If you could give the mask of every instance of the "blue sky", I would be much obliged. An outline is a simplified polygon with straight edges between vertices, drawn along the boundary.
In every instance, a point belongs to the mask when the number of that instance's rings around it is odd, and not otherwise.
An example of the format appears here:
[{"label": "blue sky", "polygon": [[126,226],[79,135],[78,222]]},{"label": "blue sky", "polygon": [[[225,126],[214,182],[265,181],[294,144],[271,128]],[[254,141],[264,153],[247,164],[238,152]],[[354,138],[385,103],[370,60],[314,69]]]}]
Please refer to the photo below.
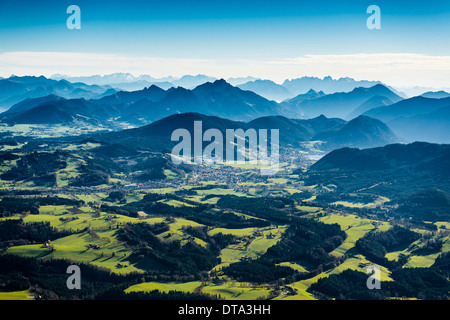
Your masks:
[{"label": "blue sky", "polygon": [[[377,70],[382,63],[386,68],[396,59],[392,82],[402,82],[401,54],[409,57],[406,63],[413,64],[417,76],[424,75],[430,85],[435,71],[435,87],[441,79],[445,79],[450,51],[450,1],[431,0],[421,3],[414,1],[304,1],[225,0],[119,1],[44,0],[38,1],[0,0],[0,76],[7,76],[12,73],[39,73],[50,75],[56,72],[77,75],[90,73],[130,72],[160,76],[187,73],[212,73],[219,77],[251,75],[279,80],[304,75],[352,76],[358,78],[380,78],[380,73],[361,68],[362,62],[373,65],[371,70]],[[66,29],[67,7],[73,3],[81,8],[81,30]],[[374,4],[381,8],[381,30],[370,30],[366,28],[367,7]],[[29,61],[33,52],[37,58],[34,64]],[[410,82],[411,73],[406,71],[404,78]],[[16,59],[11,59],[15,52],[20,52]],[[427,62],[431,67],[424,71]],[[79,59],[88,61],[86,65]],[[417,85],[427,85],[418,81]],[[389,78],[386,72],[381,75]]]}]

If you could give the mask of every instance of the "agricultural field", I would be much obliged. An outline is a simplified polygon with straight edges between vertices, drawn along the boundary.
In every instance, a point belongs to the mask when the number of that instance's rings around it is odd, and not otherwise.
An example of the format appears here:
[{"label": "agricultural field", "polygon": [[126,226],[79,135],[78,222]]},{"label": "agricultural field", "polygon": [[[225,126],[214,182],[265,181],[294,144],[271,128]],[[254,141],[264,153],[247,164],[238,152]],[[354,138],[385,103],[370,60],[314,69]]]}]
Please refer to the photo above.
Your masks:
[{"label": "agricultural field", "polygon": [[379,196],[377,199],[372,202],[368,203],[351,202],[345,201],[338,201],[331,203],[335,205],[340,205],[351,208],[374,208],[384,204],[390,201],[389,199],[385,197]]},{"label": "agricultural field", "polygon": [[338,224],[341,228],[347,235],[346,240],[337,248],[330,253],[339,256],[341,256],[345,254],[355,246],[356,241],[362,237],[368,232],[374,230],[385,231],[389,228],[389,224],[385,222],[374,221],[372,220],[361,218],[355,215],[348,214],[344,215],[338,214],[331,215],[319,218],[320,221],[329,224]]},{"label": "agricultural field", "polygon": [[[133,172],[120,171],[122,163],[139,162],[121,157],[109,164],[103,157],[99,163],[107,163],[108,178],[97,172],[101,165],[92,163],[96,152],[104,146],[94,142],[85,142],[78,144],[64,144],[60,163],[54,163],[55,173],[52,187],[44,185],[31,174],[24,179],[16,181],[0,180],[0,189],[6,194],[0,224],[16,223],[18,228],[30,233],[27,239],[5,239],[0,259],[11,256],[21,259],[33,259],[43,264],[64,262],[97,268],[95,272],[106,273],[110,277],[124,277],[117,282],[128,283],[121,294],[128,295],[176,292],[180,294],[230,300],[278,299],[285,300],[312,300],[322,298],[311,290],[323,279],[335,277],[352,270],[365,275],[369,266],[376,265],[381,268],[381,282],[394,282],[393,268],[374,259],[358,249],[357,242],[371,234],[387,232],[397,225],[405,226],[420,237],[405,246],[390,248],[383,257],[387,263],[402,263],[402,269],[432,268],[444,253],[450,252],[449,223],[445,219],[414,224],[410,219],[387,217],[385,213],[394,208],[392,198],[382,195],[350,194],[332,196],[339,187],[333,183],[320,184],[314,183],[307,184],[302,179],[303,170],[291,164],[283,166],[283,171],[276,177],[259,177],[255,173],[260,167],[244,166],[226,167],[230,172],[218,179],[210,166],[199,166],[186,172],[170,167],[162,167],[160,173],[165,179],[151,182],[136,181]],[[22,158],[45,157],[45,153],[30,155],[26,152],[17,152],[18,160],[6,160],[0,168],[0,174],[16,174]],[[0,299],[34,299],[33,289],[2,292],[0,283]],[[324,251],[327,263],[319,262],[301,249]],[[430,245],[430,238],[442,245],[434,251],[422,253],[416,250]],[[49,232],[49,239],[36,236],[34,228],[42,228]],[[31,161],[30,172],[42,170],[36,162]],[[91,179],[99,179],[96,186],[82,186]],[[10,151],[22,150],[25,145],[20,145]],[[21,190],[20,194],[10,193],[14,188]],[[296,247],[296,243],[302,243],[302,247]],[[296,238],[299,231],[302,237]]]},{"label": "agricultural field", "polygon": [[0,292],[0,300],[10,300],[14,301],[27,300],[34,300],[35,298],[33,294],[28,290],[23,290],[25,291],[7,292]]},{"label": "agricultural field", "polygon": [[[253,227],[236,229],[219,227],[208,227],[203,224],[183,218],[172,218],[169,223],[166,218],[151,216],[143,212],[137,217],[130,217],[103,212],[88,205],[76,207],[68,205],[48,205],[40,206],[38,215],[15,216],[1,219],[23,219],[24,224],[39,223],[46,223],[59,230],[69,230],[76,233],[48,242],[52,249],[42,243],[16,246],[9,248],[7,253],[23,257],[31,257],[44,260],[63,259],[90,264],[107,269],[116,274],[145,274],[146,270],[139,264],[133,263],[131,258],[133,251],[118,238],[118,229],[128,223],[136,224],[144,222],[150,225],[167,223],[168,229],[156,236],[164,243],[179,241],[183,245],[191,241],[204,248],[208,248],[210,244],[204,240],[186,233],[186,228],[207,228],[207,236],[228,235],[233,236],[236,240],[221,250],[218,256],[220,263],[210,270],[211,274],[220,274],[221,283],[195,281],[185,282],[145,282],[131,286],[124,292],[149,292],[155,290],[162,292],[177,291],[188,293],[200,293],[229,300],[266,298],[283,299],[316,299],[307,289],[314,283],[323,278],[338,274],[348,269],[364,272],[372,262],[355,250],[355,243],[367,233],[377,231],[382,232],[388,230],[391,226],[389,222],[365,218],[354,214],[342,213],[338,211],[326,214],[320,207],[298,203],[295,208],[313,219],[329,225],[337,224],[347,235],[343,243],[329,253],[337,257],[347,256],[346,260],[335,267],[316,276],[289,284],[284,289],[276,291],[273,285],[262,285],[249,282],[237,282],[222,273],[223,268],[246,259],[257,260],[281,240],[288,226]],[[403,268],[430,267],[434,262],[440,253],[425,255],[412,255]],[[68,199],[76,199],[91,203],[102,203],[108,194],[99,192],[90,194],[60,195]],[[239,195],[227,189],[199,190],[199,196],[186,196],[191,201],[198,200],[206,194],[218,195],[218,199],[223,195]],[[312,269],[309,265],[285,261],[276,265],[286,267],[301,273],[307,273]],[[193,203],[171,199],[166,199],[157,201],[174,208],[194,208]],[[29,299],[33,297],[28,291],[14,293],[2,293],[1,299]],[[126,196],[127,203],[137,203],[143,199],[145,192],[131,193]],[[400,251],[391,251],[385,256],[390,260],[396,260],[402,254],[408,254],[408,247]],[[380,265],[382,281],[392,281],[389,269]],[[175,189],[165,188],[150,190],[156,194],[168,195]],[[447,234],[444,238],[443,252],[450,251],[450,242]],[[254,219],[254,216],[231,211],[231,213],[246,219]],[[292,194],[302,191],[298,189],[286,191]],[[447,223],[442,222],[435,225],[447,227]],[[413,245],[420,246],[422,240],[417,240]]]},{"label": "agricultural field", "polygon": [[[40,244],[32,245],[27,245],[10,248],[8,252],[17,255],[27,257],[33,257],[43,259],[65,259],[92,264],[96,266],[103,267],[109,269],[113,272],[121,274],[135,272],[143,272],[143,270],[138,269],[128,263],[127,259],[132,252],[119,244],[115,243],[115,238],[112,232],[98,232],[97,234],[100,238],[94,237],[87,233],[73,235],[52,241],[51,244],[55,251],[51,252],[48,248]],[[99,249],[91,249],[88,245],[94,245],[99,246]],[[124,264],[125,268],[118,268],[117,264]]]},{"label": "agricultural field", "polygon": [[263,286],[261,287],[252,285],[251,283],[242,283],[231,281],[222,284],[206,283],[196,281],[194,282],[181,283],[171,282],[167,283],[153,282],[143,283],[129,287],[124,292],[148,292],[154,290],[156,290],[167,293],[170,291],[178,291],[190,293],[196,292],[218,297],[218,298],[228,300],[254,300],[270,296],[271,288]]},{"label": "agricultural field", "polygon": [[286,230],[283,227],[279,228],[271,227],[269,228],[258,228],[236,229],[229,229],[219,228],[210,230],[208,234],[212,235],[220,233],[225,234],[230,234],[235,236],[239,239],[237,244],[231,245],[223,249],[220,253],[221,264],[215,267],[214,271],[232,263],[240,261],[242,259],[256,259],[265,253],[267,249],[276,244],[281,239],[282,233]]}]

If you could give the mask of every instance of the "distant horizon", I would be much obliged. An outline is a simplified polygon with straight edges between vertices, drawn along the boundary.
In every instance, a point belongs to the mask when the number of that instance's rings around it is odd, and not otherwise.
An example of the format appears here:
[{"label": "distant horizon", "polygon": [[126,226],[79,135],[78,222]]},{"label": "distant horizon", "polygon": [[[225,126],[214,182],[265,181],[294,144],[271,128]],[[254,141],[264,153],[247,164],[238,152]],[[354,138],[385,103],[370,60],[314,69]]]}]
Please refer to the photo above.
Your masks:
[{"label": "distant horizon", "polygon": [[[339,77],[339,78],[328,75],[322,76],[315,76],[305,75],[294,78],[286,78],[281,81],[277,81],[266,78],[261,78],[250,75],[244,76],[223,77],[200,73],[196,74],[185,74],[181,76],[177,76],[169,75],[161,77],[155,77],[150,74],[139,74],[139,75],[128,72],[112,72],[114,73],[102,74],[95,74],[74,76],[65,74],[57,73],[50,75],[50,76],[42,74],[26,74],[22,75],[16,74],[4,75],[0,75],[1,78],[6,79],[16,76],[17,77],[38,77],[42,76],[48,79],[61,80],[59,79],[70,80],[73,78],[90,78],[97,77],[106,78],[110,76],[119,75],[130,76],[134,78],[133,80],[121,82],[106,82],[102,85],[126,84],[135,82],[133,81],[144,81],[157,86],[158,82],[165,83],[163,82],[171,83],[171,81],[177,81],[185,77],[204,77],[213,78],[218,81],[222,79],[230,83],[230,80],[243,79],[248,79],[239,84],[233,84],[233,86],[238,86],[249,82],[260,81],[271,81],[281,86],[282,86],[285,81],[290,81],[305,78],[318,79],[322,81],[326,78],[331,78],[332,81],[336,81],[348,79],[357,82],[378,82],[386,86],[394,89],[405,95],[409,98],[428,92],[435,92],[444,91],[450,93],[450,87],[437,87],[414,85],[416,86],[398,86],[389,84],[379,80],[361,79],[357,79],[347,76]],[[85,83],[92,85],[96,84],[99,85],[99,83],[91,82],[93,83]],[[147,77],[152,78],[153,79],[142,79]],[[136,91],[134,90],[124,90],[127,91]]]},{"label": "distant horizon", "polygon": [[202,76],[206,77],[215,78],[217,81],[222,79],[227,81],[231,79],[242,79],[253,78],[253,80],[248,81],[271,81],[281,85],[285,81],[289,81],[304,78],[312,78],[321,80],[325,80],[325,78],[330,78],[334,80],[350,79],[356,81],[368,81],[372,82],[381,81],[377,80],[365,79],[356,79],[352,77],[347,76],[339,77],[334,77],[329,75],[325,76],[319,76],[305,75],[296,77],[286,78],[281,81],[281,82],[266,78],[257,77],[252,75],[244,76],[232,76],[230,77],[213,75],[200,73],[184,74],[181,76],[177,76],[169,75],[158,77],[154,77],[150,74],[140,74],[128,72],[111,72],[113,73],[99,74],[95,74],[73,75],[57,73],[53,74],[49,76],[44,74],[21,74],[23,75],[16,74],[4,75],[0,75],[0,77],[7,79],[13,77],[40,77],[42,76],[48,79],[63,78],[63,79],[70,78],[81,78],[102,77],[102,78],[115,75],[128,75],[133,77],[137,79],[144,77],[150,77],[157,81],[163,81],[178,80],[188,76],[194,77],[198,77]]},{"label": "distant horizon", "polygon": [[228,61],[228,65],[212,60],[159,58],[150,58],[146,57],[136,58],[124,56],[83,53],[53,52],[24,52],[8,53],[0,51],[0,76],[7,78],[12,75],[23,76],[38,76],[42,75],[48,78],[58,75],[72,78],[98,76],[106,76],[114,74],[129,74],[135,77],[150,76],[157,79],[171,78],[181,78],[186,75],[204,75],[220,79],[241,78],[251,77],[263,80],[269,80],[281,85],[284,81],[306,77],[320,78],[331,77],[336,80],[344,78],[349,78],[359,81],[379,81],[393,87],[400,88],[423,87],[438,90],[450,88],[450,56],[429,56],[418,54],[361,54],[339,55],[308,55],[298,58],[275,61]]}]

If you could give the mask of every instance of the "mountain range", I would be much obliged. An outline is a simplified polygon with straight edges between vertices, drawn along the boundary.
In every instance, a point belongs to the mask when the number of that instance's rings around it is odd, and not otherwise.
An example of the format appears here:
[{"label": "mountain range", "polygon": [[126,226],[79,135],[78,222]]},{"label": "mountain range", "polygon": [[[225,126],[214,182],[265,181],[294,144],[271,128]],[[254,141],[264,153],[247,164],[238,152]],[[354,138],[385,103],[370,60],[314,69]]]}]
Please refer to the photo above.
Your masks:
[{"label": "mountain range", "polygon": [[434,144],[422,142],[415,142],[410,144],[392,144],[381,147],[366,149],[362,150],[353,148],[344,148],[332,151],[311,166],[311,170],[334,170],[338,169],[343,170],[372,171],[403,170],[425,171],[436,172],[444,176],[450,176],[450,145],[440,144]]},{"label": "mountain range", "polygon": [[139,91],[128,92],[122,91],[97,99],[86,100],[82,99],[75,99],[69,103],[62,98],[50,97],[45,99],[41,98],[34,101],[26,101],[14,106],[7,112],[2,114],[0,118],[3,122],[12,123],[35,123],[32,118],[23,113],[29,108],[42,107],[43,103],[53,105],[47,108],[48,119],[47,124],[57,124],[70,122],[70,117],[65,116],[58,120],[54,113],[61,115],[65,112],[73,117],[80,116],[96,121],[108,121],[112,120],[128,122],[135,125],[140,125],[151,122],[176,113],[195,112],[227,118],[234,120],[243,120],[248,121],[261,116],[277,114],[277,102],[268,100],[250,91],[245,91],[231,85],[224,80],[217,80],[212,83],[207,82],[191,90],[180,87],[164,90],[154,85]]},{"label": "mountain range", "polygon": [[437,92],[429,91],[422,94],[421,95],[422,97],[429,98],[437,99],[446,98],[450,97],[450,93],[440,90],[442,91],[435,91]]},{"label": "mountain range", "polygon": [[386,87],[380,84],[377,84],[369,88],[359,87],[354,89],[350,92],[341,92],[330,94],[311,95],[316,93],[310,90],[307,95],[301,95],[281,103],[284,112],[290,116],[306,118],[316,117],[322,114],[331,117],[337,117],[349,119],[349,116],[358,116],[368,107],[381,106],[391,102],[397,102],[402,100],[402,98]]},{"label": "mountain range", "polygon": [[114,73],[107,75],[98,75],[75,77],[68,76],[66,75],[56,74],[50,77],[51,79],[58,80],[62,80],[64,79],[71,82],[82,82],[91,85],[97,84],[98,85],[108,85],[117,84],[138,82],[143,81],[150,83],[157,82],[170,82],[175,80],[178,78],[173,77],[155,78],[149,75],[145,75],[135,76],[129,73]]},{"label": "mountain range", "polygon": [[92,137],[96,140],[111,143],[119,143],[125,145],[137,145],[159,152],[170,149],[175,143],[171,141],[171,135],[177,129],[186,129],[194,136],[194,121],[202,121],[202,130],[217,129],[225,136],[227,129],[241,129],[245,130],[252,129],[279,129],[280,147],[289,147],[302,148],[302,143],[317,139],[320,135],[325,145],[324,149],[331,149],[346,146],[369,147],[385,145],[389,143],[398,142],[398,138],[380,121],[363,116],[348,122],[341,119],[328,118],[323,115],[313,119],[304,120],[290,119],[280,116],[270,116],[258,118],[248,122],[234,121],[213,116],[209,116],[197,113],[186,113],[172,115],[145,126],[111,133],[99,134]]},{"label": "mountain range", "polygon": [[293,93],[283,86],[276,83],[270,80],[257,80],[253,81],[247,82],[246,83],[238,85],[240,89],[252,91],[268,99],[276,101],[282,101],[291,98],[293,95]]},{"label": "mountain range", "polygon": [[66,80],[58,80],[48,79],[42,76],[38,77],[30,76],[22,77],[12,76],[8,78],[0,80],[0,111],[4,111],[15,104],[21,102],[26,99],[30,99],[42,97],[54,94],[68,99],[77,98],[84,98],[89,99],[103,96],[105,94],[111,94],[115,91],[109,86],[89,85],[82,83],[72,83]]},{"label": "mountain range", "polygon": [[[312,119],[323,115],[329,118],[339,118],[349,121],[362,115],[382,121],[390,128],[391,132],[379,125],[381,135],[394,136],[400,142],[425,141],[439,143],[448,143],[450,135],[450,99],[442,92],[425,94],[440,98],[432,98],[421,96],[404,99],[381,83],[368,88],[358,87],[349,92],[339,92],[330,94],[312,89],[280,103],[265,98],[250,90],[243,90],[244,86],[235,87],[222,79],[204,83],[192,89],[181,87],[164,89],[154,85],[135,91],[117,91],[110,87],[68,82],[64,80],[53,80],[42,77],[12,77],[0,81],[0,96],[9,101],[20,100],[0,115],[0,121],[9,124],[86,125],[102,124],[106,126],[117,128],[117,122],[127,126],[142,126],[171,115],[191,112],[238,121],[248,122],[258,118],[278,115],[290,119]],[[80,99],[78,95],[87,96]],[[189,81],[189,76],[183,81]],[[260,82],[256,80],[253,84]]]},{"label": "mountain range", "polygon": [[[388,216],[414,217],[428,221],[446,221],[449,217],[448,203],[442,198],[447,198],[450,185],[450,144],[436,144],[424,142],[415,142],[408,144],[390,144],[385,146],[365,149],[349,148],[344,148],[333,150],[309,167],[307,176],[303,176],[305,180],[305,185],[333,185],[346,196],[342,197],[336,197],[331,193],[321,195],[324,199],[328,197],[332,201],[348,198],[355,194],[362,193],[366,195],[382,195],[389,199],[389,205],[394,210]],[[299,169],[298,174],[304,174]]]},{"label": "mountain range", "polygon": [[381,82],[377,81],[355,81],[354,79],[348,78],[333,79],[332,77],[328,76],[322,79],[315,77],[304,77],[290,80],[286,80],[283,82],[283,86],[292,92],[305,93],[311,89],[318,91],[323,91],[328,94],[338,92],[343,92],[350,91],[357,87],[371,87]]},{"label": "mountain range", "polygon": [[395,143],[401,141],[392,131],[388,126],[381,121],[376,119],[361,115],[345,124],[326,131],[320,132],[313,137],[313,140],[323,141],[327,144],[322,148],[334,149],[346,146],[347,147],[368,148]]},{"label": "mountain range", "polygon": [[395,103],[391,105],[375,108],[365,112],[364,115],[378,119],[388,124],[390,128],[400,136],[410,141],[424,141],[440,143],[448,143],[450,135],[450,98],[435,99],[418,96]]},{"label": "mountain range", "polygon": [[[110,118],[100,118],[93,106],[89,108],[93,113],[80,113],[86,117],[92,117],[99,121],[115,119],[137,125],[148,123],[176,113],[195,112],[236,120],[249,121],[258,117],[273,115],[281,115],[291,118],[313,118],[323,114],[329,117],[337,117],[344,118],[350,113],[356,117],[368,108],[383,106],[402,99],[383,85],[376,85],[370,88],[357,88],[348,93],[337,93],[326,95],[323,91],[317,92],[312,89],[305,93],[279,104],[272,100],[268,100],[252,91],[235,87],[222,79],[211,82],[207,82],[190,90],[183,87],[172,88],[165,90],[154,85],[137,91],[114,91],[109,95],[104,95],[100,98],[87,100],[85,104],[103,105],[111,110]],[[12,123],[23,123],[22,117],[18,116],[12,117],[12,111],[16,112],[23,111],[22,102],[17,106],[13,106],[8,113],[9,118],[3,120]],[[26,106],[38,106],[36,101],[27,101]],[[65,112],[77,112],[77,110],[65,110]],[[43,101],[40,97],[37,101]]]},{"label": "mountain range", "polygon": [[[349,78],[334,79],[328,76],[323,78],[313,77],[303,77],[295,79],[286,80],[282,83],[278,84],[270,80],[251,77],[238,77],[226,79],[232,86],[238,86],[245,90],[250,90],[270,100],[274,100],[278,102],[303,94],[312,89],[316,91],[322,91],[328,94],[339,92],[348,92],[358,87],[369,87],[382,83],[378,81],[360,81]],[[97,75],[82,77],[71,77],[58,74],[51,77],[51,79],[58,80],[64,79],[71,82],[82,82],[91,85],[108,85],[119,90],[127,90],[131,91],[140,90],[151,85],[155,85],[166,90],[172,87],[176,87],[180,86],[188,89],[192,89],[206,82],[212,82],[219,79],[214,77],[203,75],[186,75],[179,78],[170,76],[161,78],[156,78],[148,75],[134,76],[128,73],[116,73],[103,76]],[[404,98],[403,94],[390,87],[388,88]]]}]

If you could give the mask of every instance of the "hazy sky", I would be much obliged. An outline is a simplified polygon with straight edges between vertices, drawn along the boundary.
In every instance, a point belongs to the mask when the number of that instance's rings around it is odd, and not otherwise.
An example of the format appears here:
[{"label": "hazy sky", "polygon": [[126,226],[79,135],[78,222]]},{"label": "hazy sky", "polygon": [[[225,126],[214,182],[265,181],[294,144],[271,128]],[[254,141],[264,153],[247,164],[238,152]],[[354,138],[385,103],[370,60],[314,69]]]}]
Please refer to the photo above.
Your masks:
[{"label": "hazy sky", "polygon": [[[218,77],[254,76],[278,81],[305,76],[353,77],[357,79],[380,80],[392,85],[403,86],[418,85],[450,88],[450,1],[431,0],[420,3],[416,1],[286,1],[222,0],[120,1],[42,0],[38,1],[0,0],[0,76],[33,74],[49,76],[56,73],[78,76],[119,72],[129,72],[135,75],[148,74],[157,77],[191,74],[206,74]],[[81,8],[81,30],[70,30],[66,27],[67,7],[74,4]],[[366,27],[367,7],[374,4],[381,8],[381,30],[370,30]]]}]

